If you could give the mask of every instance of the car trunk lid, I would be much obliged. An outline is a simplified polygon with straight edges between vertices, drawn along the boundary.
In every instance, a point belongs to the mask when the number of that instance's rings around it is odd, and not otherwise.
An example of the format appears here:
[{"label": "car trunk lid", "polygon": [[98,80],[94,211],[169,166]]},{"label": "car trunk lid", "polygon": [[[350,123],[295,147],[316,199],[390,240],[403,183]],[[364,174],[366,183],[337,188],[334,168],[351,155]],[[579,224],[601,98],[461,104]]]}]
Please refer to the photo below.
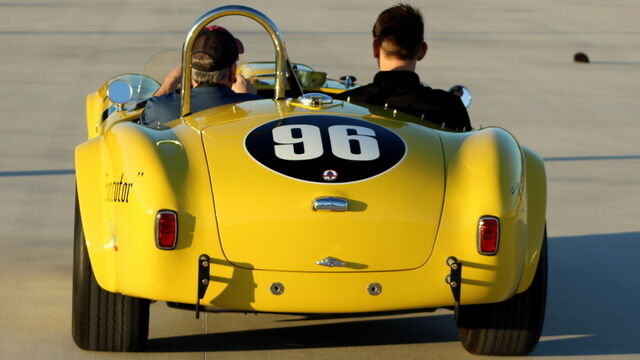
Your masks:
[{"label": "car trunk lid", "polygon": [[[384,271],[417,268],[426,262],[433,248],[440,218],[444,192],[444,169],[441,144],[437,132],[418,125],[390,120],[327,115],[306,115],[275,120],[253,119],[211,125],[203,131],[203,140],[209,166],[221,246],[227,259],[238,266],[258,269],[288,271]],[[323,198],[341,198],[347,202],[347,211],[314,210],[313,202]]]}]

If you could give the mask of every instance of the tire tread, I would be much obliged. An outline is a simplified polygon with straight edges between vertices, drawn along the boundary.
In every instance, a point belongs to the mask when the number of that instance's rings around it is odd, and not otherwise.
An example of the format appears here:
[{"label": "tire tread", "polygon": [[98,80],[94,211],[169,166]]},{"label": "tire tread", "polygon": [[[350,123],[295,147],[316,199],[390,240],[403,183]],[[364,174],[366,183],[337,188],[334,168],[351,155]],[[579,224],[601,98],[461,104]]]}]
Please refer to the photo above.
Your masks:
[{"label": "tire tread", "polygon": [[74,244],[74,261],[72,311],[72,335],[77,347],[87,350],[112,351],[138,351],[143,349],[148,337],[149,309],[150,304],[149,300],[132,297],[107,291],[101,288],[97,282],[92,270],[86,246],[78,204],[76,195],[76,204]]},{"label": "tire tread", "polygon": [[485,355],[523,355],[531,352],[538,342],[541,334],[545,311],[547,276],[547,254],[546,235],[545,231],[538,267],[532,285],[526,291],[500,303],[461,306],[457,325],[461,342],[465,349],[471,353]]}]

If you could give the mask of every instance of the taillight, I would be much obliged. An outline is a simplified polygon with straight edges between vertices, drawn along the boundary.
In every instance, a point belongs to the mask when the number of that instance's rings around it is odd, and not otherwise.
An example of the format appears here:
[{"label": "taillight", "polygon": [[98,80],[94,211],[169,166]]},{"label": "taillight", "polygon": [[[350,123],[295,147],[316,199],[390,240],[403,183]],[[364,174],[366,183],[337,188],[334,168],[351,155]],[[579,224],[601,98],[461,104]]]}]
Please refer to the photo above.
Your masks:
[{"label": "taillight", "polygon": [[490,216],[480,217],[478,228],[478,250],[481,254],[486,255],[494,255],[497,253],[499,242],[499,236],[500,230],[499,219],[495,217]]},{"label": "taillight", "polygon": [[176,247],[178,230],[178,224],[177,215],[175,212],[168,210],[162,210],[157,213],[155,226],[156,236],[156,245],[159,249],[168,250],[174,249]]}]

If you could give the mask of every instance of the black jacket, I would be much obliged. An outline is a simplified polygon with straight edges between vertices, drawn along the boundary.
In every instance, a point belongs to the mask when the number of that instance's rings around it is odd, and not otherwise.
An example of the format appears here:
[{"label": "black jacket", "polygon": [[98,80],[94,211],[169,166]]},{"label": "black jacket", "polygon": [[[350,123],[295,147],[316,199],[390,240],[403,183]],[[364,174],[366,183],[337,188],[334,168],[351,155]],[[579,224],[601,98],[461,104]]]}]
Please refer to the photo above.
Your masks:
[{"label": "black jacket", "polygon": [[459,97],[442,90],[435,89],[422,85],[418,75],[411,71],[380,71],[375,75],[373,83],[344,92],[335,96],[336,99],[345,100],[349,98],[350,102],[383,106],[420,117],[425,120],[452,130],[465,131],[472,129],[467,111]]}]

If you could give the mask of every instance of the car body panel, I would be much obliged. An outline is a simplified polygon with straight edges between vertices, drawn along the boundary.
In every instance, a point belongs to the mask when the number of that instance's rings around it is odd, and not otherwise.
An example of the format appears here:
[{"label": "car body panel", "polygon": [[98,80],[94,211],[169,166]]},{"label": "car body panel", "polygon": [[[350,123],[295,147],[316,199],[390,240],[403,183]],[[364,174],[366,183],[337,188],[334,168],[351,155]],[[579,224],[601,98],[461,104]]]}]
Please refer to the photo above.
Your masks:
[{"label": "car body panel", "polygon": [[[462,303],[484,303],[500,301],[526,289],[534,274],[544,223],[544,196],[524,198],[529,191],[543,196],[544,169],[538,157],[518,144],[509,133],[497,127],[463,133],[440,131],[407,122],[402,116],[382,118],[361,107],[337,101],[330,106],[313,110],[291,105],[284,101],[261,100],[211,109],[168,123],[166,129],[152,129],[130,121],[138,116],[141,110],[114,112],[99,127],[103,134],[76,148],[76,175],[80,205],[91,262],[98,282],[107,290],[145,298],[192,304],[196,302],[198,256],[203,253],[211,256],[211,284],[202,303],[219,307],[250,311],[317,313],[341,313],[400,310],[454,305],[451,290],[445,280],[450,271],[446,259],[454,255],[464,266]],[[384,223],[388,220],[368,207],[361,212],[313,214],[309,199],[318,194],[350,195],[350,191],[373,197],[389,188],[429,197],[428,189],[442,187],[442,180],[432,179],[428,187],[402,167],[417,166],[412,155],[435,163],[424,169],[423,174],[443,166],[446,179],[443,199],[435,199],[442,205],[442,220],[432,220],[432,227],[438,224],[436,241],[416,245],[422,248],[420,256],[407,255],[406,249],[393,250],[392,257],[406,257],[413,260],[395,264],[367,246],[367,239],[378,234],[365,231],[355,247],[330,253],[328,244],[308,246],[301,242],[293,252],[285,248],[276,249],[295,271],[286,271],[269,262],[269,246],[256,249],[268,255],[251,258],[242,254],[235,259],[223,250],[219,222],[226,216],[240,216],[241,209],[216,211],[219,201],[233,201],[233,195],[246,196],[245,203],[262,193],[298,194],[301,213],[304,207],[310,216],[366,216]],[[337,185],[316,185],[288,179],[259,167],[247,155],[238,139],[259,124],[274,118],[313,113],[351,115],[388,127],[402,136],[412,154],[388,174],[353,184]],[[169,251],[156,248],[154,238],[154,215],[161,209],[175,209],[179,218],[179,237],[177,249]],[[500,217],[502,233],[498,255],[493,256],[480,255],[477,248],[478,218],[485,215]],[[313,262],[327,256],[343,257],[345,261],[374,266],[358,269],[320,267]],[[278,226],[287,216],[266,206],[262,232]],[[242,175],[230,180],[212,175],[220,159],[232,171]],[[415,147],[436,151],[418,140],[438,137],[439,155],[428,155]],[[367,286],[374,282],[381,284],[383,291],[379,296],[368,295]],[[273,295],[269,289],[273,282],[284,284],[283,295]],[[376,202],[388,206],[392,201],[382,194]],[[221,142],[213,146],[202,139],[212,136]],[[228,146],[232,150],[209,155]],[[307,190],[309,186],[318,186],[317,193]],[[295,230],[302,232],[310,221]],[[404,268],[400,271],[381,271],[386,269]],[[260,213],[251,215],[257,222]]]},{"label": "car body panel", "polygon": [[[408,143],[408,153],[396,167],[376,177],[349,183],[315,183],[292,178],[273,171],[260,164],[245,151],[243,142],[245,135],[269,118],[255,110],[252,104],[238,104],[235,111],[244,111],[253,115],[241,120],[208,125],[202,134],[205,147],[211,175],[220,235],[226,257],[234,264],[247,263],[251,268],[287,271],[325,271],[315,263],[328,255],[351,263],[341,271],[379,271],[417,268],[427,260],[431,251],[439,222],[444,188],[444,167],[439,137],[431,130],[417,125],[392,120],[361,117],[363,122],[376,122],[392,129]],[[313,211],[311,204],[314,199],[323,196],[336,196],[349,199],[351,210],[343,212]],[[294,107],[295,117],[282,117],[281,121],[286,123],[290,119],[306,119],[310,123],[341,116],[341,113],[320,111],[324,117],[314,116],[314,111],[301,111]],[[214,111],[202,116],[216,119]],[[409,181],[420,186],[407,186]],[[303,160],[296,166],[306,166]],[[349,169],[338,169],[341,174]],[[318,168],[319,176],[324,168]]]}]

